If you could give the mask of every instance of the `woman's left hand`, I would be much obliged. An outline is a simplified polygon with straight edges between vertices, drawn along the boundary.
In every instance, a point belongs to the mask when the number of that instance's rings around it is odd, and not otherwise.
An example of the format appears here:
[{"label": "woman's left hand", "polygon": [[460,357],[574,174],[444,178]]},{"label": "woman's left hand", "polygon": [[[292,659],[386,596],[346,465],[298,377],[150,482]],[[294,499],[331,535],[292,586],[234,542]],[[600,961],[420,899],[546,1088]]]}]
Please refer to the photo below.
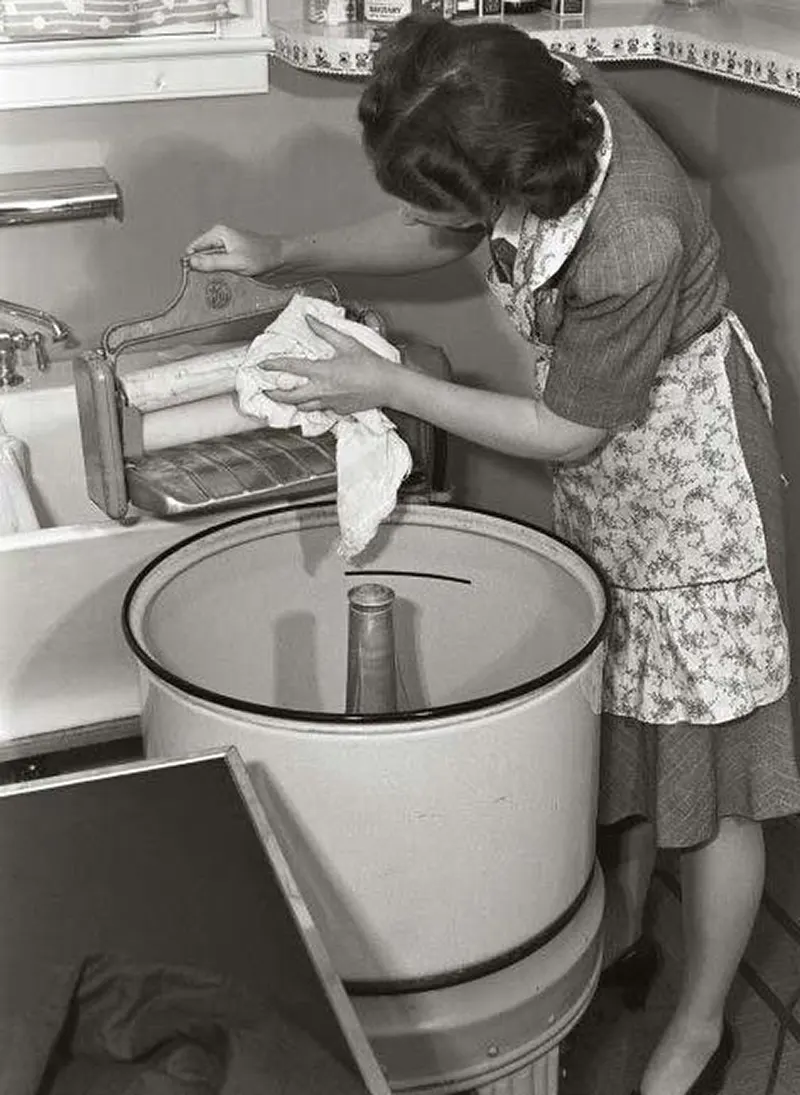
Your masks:
[{"label": "woman's left hand", "polygon": [[331,358],[318,360],[284,357],[271,358],[262,363],[262,367],[291,374],[304,380],[299,386],[291,389],[270,391],[268,396],[278,402],[296,405],[304,410],[330,410],[343,416],[378,407],[390,406],[391,401],[391,383],[393,372],[398,366],[370,350],[358,340],[311,316],[305,316],[308,326],[336,351]]}]

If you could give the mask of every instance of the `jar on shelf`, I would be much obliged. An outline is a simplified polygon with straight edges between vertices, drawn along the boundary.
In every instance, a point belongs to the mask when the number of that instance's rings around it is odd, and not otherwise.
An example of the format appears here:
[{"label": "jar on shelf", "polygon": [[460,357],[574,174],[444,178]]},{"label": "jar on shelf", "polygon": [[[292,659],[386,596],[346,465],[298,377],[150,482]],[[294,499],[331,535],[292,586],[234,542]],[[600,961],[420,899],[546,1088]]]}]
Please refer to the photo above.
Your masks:
[{"label": "jar on shelf", "polygon": [[356,22],[359,17],[359,0],[304,0],[304,15],[307,22],[319,25],[326,25],[333,26]]}]

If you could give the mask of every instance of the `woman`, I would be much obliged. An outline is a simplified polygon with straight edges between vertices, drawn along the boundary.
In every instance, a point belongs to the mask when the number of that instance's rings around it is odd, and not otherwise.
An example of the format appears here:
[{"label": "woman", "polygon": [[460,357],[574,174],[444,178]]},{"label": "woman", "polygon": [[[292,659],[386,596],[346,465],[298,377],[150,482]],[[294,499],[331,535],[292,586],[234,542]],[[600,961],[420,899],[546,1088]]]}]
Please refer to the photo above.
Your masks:
[{"label": "woman", "polygon": [[312,325],[337,351],[331,361],[282,363],[309,381],[286,400],[347,413],[380,405],[404,411],[481,445],[552,464],[556,530],[596,558],[612,585],[612,619],[605,677],[599,817],[609,896],[609,951],[604,979],[643,999],[658,962],[658,950],[642,935],[644,902],[657,845],[680,850],[686,956],[680,998],[640,1082],[643,1095],[697,1095],[720,1091],[733,1046],[723,1007],[758,910],[765,872],[761,821],[800,810],[800,781],[793,752],[784,594],[780,481],[763,370],[739,321],[729,312],[718,238],[678,161],[628,105],[587,66],[575,68],[509,25],[463,25],[413,15],[397,24],[383,44],[358,109],[365,147],[381,187],[400,201],[400,211],[342,231],[286,240],[215,227],[190,245],[193,266],[257,274],[277,270],[394,273],[420,270],[460,259],[488,235],[493,260],[488,283],[530,348],[531,397],[486,392],[394,367],[323,324]]}]

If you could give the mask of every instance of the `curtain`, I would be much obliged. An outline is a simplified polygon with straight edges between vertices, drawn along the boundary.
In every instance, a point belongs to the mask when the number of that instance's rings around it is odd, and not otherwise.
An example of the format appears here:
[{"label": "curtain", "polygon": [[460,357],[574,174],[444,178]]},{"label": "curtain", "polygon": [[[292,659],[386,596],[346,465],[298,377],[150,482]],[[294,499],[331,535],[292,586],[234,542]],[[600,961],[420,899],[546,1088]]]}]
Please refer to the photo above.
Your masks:
[{"label": "curtain", "polygon": [[122,37],[154,32],[180,24],[191,30],[193,26],[230,18],[241,8],[239,2],[228,0],[0,0],[0,33],[13,40],[115,37]]}]

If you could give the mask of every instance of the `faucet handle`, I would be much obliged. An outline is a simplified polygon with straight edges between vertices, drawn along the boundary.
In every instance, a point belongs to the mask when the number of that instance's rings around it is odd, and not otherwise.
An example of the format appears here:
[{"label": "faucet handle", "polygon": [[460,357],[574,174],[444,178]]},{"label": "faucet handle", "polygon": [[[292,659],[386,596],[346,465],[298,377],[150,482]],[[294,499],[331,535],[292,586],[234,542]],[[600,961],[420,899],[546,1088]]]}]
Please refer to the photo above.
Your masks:
[{"label": "faucet handle", "polygon": [[16,360],[17,350],[13,334],[6,330],[0,330],[0,389],[14,387],[23,382],[23,377],[16,371]]},{"label": "faucet handle", "polygon": [[[10,331],[4,330],[0,332],[0,351],[3,355],[4,364],[6,373],[5,383],[0,386],[9,386],[9,373],[16,374],[16,369],[19,359],[18,354],[33,349],[36,365],[38,371],[47,371],[49,363],[44,336],[41,332],[27,332],[20,329]],[[13,384],[21,382],[15,378]]]},{"label": "faucet handle", "polygon": [[30,321],[48,330],[53,342],[69,341],[72,335],[67,324],[53,315],[40,309],[27,306],[4,300],[0,300],[0,313],[4,313],[16,319]]},{"label": "faucet handle", "polygon": [[[46,347],[46,340],[41,331],[27,332],[19,329],[9,332],[4,332],[11,345],[15,351],[27,351],[33,349],[37,371],[48,371],[50,362]],[[53,341],[62,341],[68,336],[65,334],[53,339]]]},{"label": "faucet handle", "polygon": [[[41,332],[36,331],[32,334],[31,339],[34,350],[36,365],[38,371],[47,371],[49,367],[49,360],[46,349],[44,337]],[[61,337],[66,338],[66,335]]]}]

